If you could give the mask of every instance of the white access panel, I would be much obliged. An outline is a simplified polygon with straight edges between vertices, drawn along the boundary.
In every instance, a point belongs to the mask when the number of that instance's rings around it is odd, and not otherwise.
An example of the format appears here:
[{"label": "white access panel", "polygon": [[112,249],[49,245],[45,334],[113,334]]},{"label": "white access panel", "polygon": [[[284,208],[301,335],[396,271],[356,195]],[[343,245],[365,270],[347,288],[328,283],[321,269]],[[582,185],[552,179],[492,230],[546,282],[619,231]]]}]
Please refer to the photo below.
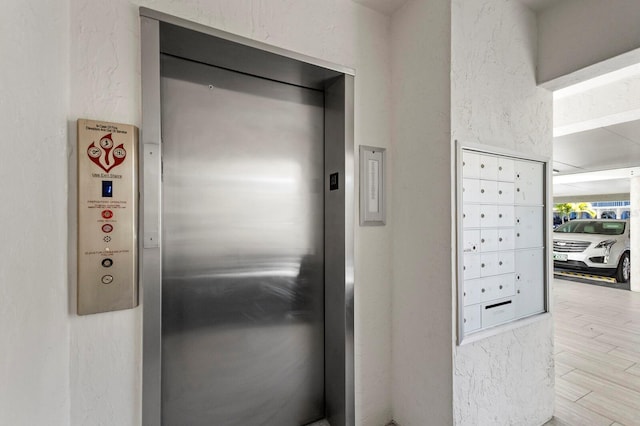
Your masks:
[{"label": "white access panel", "polygon": [[480,339],[486,334],[494,334],[505,328],[500,326],[547,310],[548,284],[547,271],[548,235],[546,231],[548,170],[548,159],[526,157],[521,154],[480,145],[457,143],[457,172],[456,176],[458,263],[458,321],[459,343],[463,342],[466,335],[477,333]]},{"label": "white access panel", "polygon": [[544,312],[544,294],[538,290],[539,285],[544,279],[544,253],[543,249],[519,250],[515,258],[515,286],[516,294],[514,299],[515,305],[515,316],[519,318],[542,312]]},{"label": "white access panel", "polygon": [[543,207],[539,206],[515,206],[515,230],[516,234],[515,245],[516,248],[525,248],[542,247],[544,235],[541,231],[543,227]]},{"label": "white access panel", "polygon": [[514,165],[515,169],[515,185],[516,189],[515,196],[515,204],[543,205],[544,185],[540,184],[544,182],[544,166],[542,163],[529,161],[515,161]]}]

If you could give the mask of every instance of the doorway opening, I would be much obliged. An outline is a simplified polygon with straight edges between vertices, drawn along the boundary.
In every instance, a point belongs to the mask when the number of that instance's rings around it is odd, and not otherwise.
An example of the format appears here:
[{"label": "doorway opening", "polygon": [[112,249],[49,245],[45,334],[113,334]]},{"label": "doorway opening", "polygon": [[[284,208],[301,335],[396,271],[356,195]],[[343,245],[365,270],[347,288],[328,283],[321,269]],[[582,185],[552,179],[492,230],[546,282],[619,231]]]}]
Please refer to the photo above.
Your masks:
[{"label": "doorway opening", "polygon": [[[141,194],[140,241],[143,314],[143,424],[302,425],[324,420],[333,426],[354,425],[353,332],[353,71],[146,9],[141,7],[143,112],[141,147]],[[338,174],[338,188],[329,185],[329,176]]]}]

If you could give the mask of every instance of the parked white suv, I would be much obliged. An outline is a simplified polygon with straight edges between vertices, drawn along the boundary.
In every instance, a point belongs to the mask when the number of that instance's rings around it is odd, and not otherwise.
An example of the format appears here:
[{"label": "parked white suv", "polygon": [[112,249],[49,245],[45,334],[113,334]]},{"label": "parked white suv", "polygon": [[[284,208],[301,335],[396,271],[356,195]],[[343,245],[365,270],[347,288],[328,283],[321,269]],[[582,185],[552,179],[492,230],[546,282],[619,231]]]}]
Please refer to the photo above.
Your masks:
[{"label": "parked white suv", "polygon": [[630,228],[628,220],[593,219],[584,219],[580,220],[574,220],[561,225],[553,231],[553,256],[555,268],[585,271],[602,275],[614,276],[618,282],[628,282],[630,278]]}]

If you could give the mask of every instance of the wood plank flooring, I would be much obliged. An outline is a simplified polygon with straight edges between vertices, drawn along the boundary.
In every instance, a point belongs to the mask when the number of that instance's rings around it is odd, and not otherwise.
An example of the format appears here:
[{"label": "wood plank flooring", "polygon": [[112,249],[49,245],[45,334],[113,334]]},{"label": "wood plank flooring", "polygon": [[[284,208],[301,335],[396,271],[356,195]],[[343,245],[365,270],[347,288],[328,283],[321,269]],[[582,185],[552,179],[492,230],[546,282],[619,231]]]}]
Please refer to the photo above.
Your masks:
[{"label": "wood plank flooring", "polygon": [[556,408],[554,418],[546,425],[567,426],[614,425],[640,426],[640,293],[602,287],[555,279],[553,288],[554,306],[556,381]]}]

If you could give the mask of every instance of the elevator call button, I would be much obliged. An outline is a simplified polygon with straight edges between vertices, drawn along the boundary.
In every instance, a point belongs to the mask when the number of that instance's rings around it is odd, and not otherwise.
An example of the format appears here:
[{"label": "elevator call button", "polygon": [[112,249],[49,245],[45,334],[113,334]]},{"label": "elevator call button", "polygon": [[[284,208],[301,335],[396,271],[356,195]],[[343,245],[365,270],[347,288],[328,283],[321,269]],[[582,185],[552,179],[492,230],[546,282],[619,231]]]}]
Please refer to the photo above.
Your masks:
[{"label": "elevator call button", "polygon": [[78,267],[78,314],[83,315],[132,308],[138,305],[137,261],[138,171],[138,129],[131,125],[78,119]]}]

